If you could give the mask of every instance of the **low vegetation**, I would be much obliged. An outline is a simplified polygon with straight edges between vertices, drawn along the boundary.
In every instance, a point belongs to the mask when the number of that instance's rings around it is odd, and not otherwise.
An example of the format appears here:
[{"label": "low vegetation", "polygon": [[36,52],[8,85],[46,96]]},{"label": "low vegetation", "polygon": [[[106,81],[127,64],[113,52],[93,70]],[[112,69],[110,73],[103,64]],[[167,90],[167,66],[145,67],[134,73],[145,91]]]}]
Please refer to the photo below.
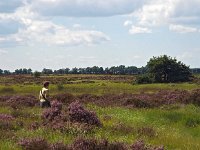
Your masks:
[{"label": "low vegetation", "polygon": [[[145,150],[182,149],[200,149],[199,141],[200,137],[200,84],[191,82],[180,83],[169,83],[133,84],[134,76],[86,75],[47,76],[42,76],[36,79],[28,75],[24,76],[0,76],[0,149],[17,150],[23,149],[30,150],[48,149],[57,150],[93,150],[97,149],[118,150],[136,150],[140,149]],[[40,90],[42,81],[48,79],[52,83],[50,86],[50,98],[52,107],[44,109],[39,107],[38,92]]]}]

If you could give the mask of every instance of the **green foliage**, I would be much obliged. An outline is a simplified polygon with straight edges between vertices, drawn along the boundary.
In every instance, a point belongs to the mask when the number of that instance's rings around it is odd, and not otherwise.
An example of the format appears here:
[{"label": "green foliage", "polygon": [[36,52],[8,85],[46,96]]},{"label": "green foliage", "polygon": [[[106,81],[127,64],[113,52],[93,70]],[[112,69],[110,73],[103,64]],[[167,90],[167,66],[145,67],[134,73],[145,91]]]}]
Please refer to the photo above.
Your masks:
[{"label": "green foliage", "polygon": [[153,77],[149,74],[145,74],[137,76],[136,81],[134,81],[138,84],[147,84],[155,82],[154,81]]},{"label": "green foliage", "polygon": [[33,75],[35,78],[39,78],[41,75],[41,73],[37,71],[36,70],[33,74]]},{"label": "green foliage", "polygon": [[174,58],[169,57],[171,56],[164,55],[163,56],[155,57],[151,58],[149,62],[147,63],[148,73],[150,73],[154,76],[155,82],[162,83],[178,82],[182,82],[189,81],[191,76],[191,73],[189,67],[182,63],[183,62],[178,61]]}]

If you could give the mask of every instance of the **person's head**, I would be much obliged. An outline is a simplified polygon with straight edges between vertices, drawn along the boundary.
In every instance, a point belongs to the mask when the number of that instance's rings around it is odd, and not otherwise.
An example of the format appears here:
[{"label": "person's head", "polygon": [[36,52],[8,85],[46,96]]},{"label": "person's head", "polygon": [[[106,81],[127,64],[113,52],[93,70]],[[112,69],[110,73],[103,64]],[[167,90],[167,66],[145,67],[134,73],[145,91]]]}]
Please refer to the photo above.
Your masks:
[{"label": "person's head", "polygon": [[45,81],[43,84],[44,87],[47,88],[48,88],[49,84],[50,84],[49,81]]}]

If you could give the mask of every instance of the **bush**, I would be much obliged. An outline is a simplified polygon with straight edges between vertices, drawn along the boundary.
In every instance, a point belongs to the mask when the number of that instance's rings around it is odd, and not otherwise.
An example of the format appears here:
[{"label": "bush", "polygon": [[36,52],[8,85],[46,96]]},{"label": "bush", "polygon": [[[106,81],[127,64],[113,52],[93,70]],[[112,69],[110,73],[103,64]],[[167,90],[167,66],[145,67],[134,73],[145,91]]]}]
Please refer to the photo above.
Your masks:
[{"label": "bush", "polygon": [[41,73],[37,71],[36,70],[33,74],[33,75],[35,78],[39,78],[41,75]]},{"label": "bush", "polygon": [[57,101],[53,101],[51,104],[51,108],[49,108],[43,111],[42,116],[42,120],[43,118],[46,123],[51,122],[57,119],[60,119],[61,117],[62,104],[61,103]]},{"label": "bush", "polygon": [[100,121],[95,113],[91,111],[89,111],[83,108],[83,106],[77,101],[72,103],[71,103],[68,108],[69,110],[69,117],[70,121],[74,122],[85,123],[92,125],[101,126],[101,125]]},{"label": "bush", "polygon": [[46,140],[42,138],[34,138],[32,139],[22,139],[19,143],[18,141],[18,145],[19,145],[21,146],[23,150],[44,150],[49,149],[49,146]]},{"label": "bush", "polygon": [[196,89],[198,90],[193,90],[191,94],[190,99],[189,98],[190,102],[191,102],[195,105],[200,106],[200,89]]},{"label": "bush", "polygon": [[145,141],[140,140],[138,141],[137,141],[131,146],[131,150],[164,150],[164,147],[162,146],[158,147],[150,146],[152,145],[147,145],[143,142]]},{"label": "bush", "polygon": [[60,94],[53,96],[53,99],[57,99],[56,100],[65,104],[70,104],[72,101],[73,103],[73,101],[75,98],[72,94],[68,93],[63,93],[65,94]]},{"label": "bush", "polygon": [[137,97],[136,97],[132,99],[126,99],[124,103],[124,105],[129,107],[132,106],[130,107],[143,108],[151,108],[152,106],[149,101],[146,100],[148,99],[141,99]]},{"label": "bush", "polygon": [[145,74],[137,76],[135,83],[140,84],[147,84],[155,82],[154,81],[152,77],[148,74]]},{"label": "bush", "polygon": [[14,130],[15,129],[15,125],[13,121],[14,119],[14,117],[10,115],[4,114],[0,114],[0,130]]},{"label": "bush", "polygon": [[106,140],[104,140],[98,141],[94,139],[89,139],[79,138],[75,140],[72,145],[72,149],[75,150],[127,150],[126,146],[124,145],[126,144],[116,142],[114,143],[110,143]]},{"label": "bush", "polygon": [[6,101],[8,105],[9,104],[12,108],[18,108],[22,106],[31,107],[35,106],[38,101],[34,96],[30,95],[28,96],[14,96],[9,99]]},{"label": "bush", "polygon": [[52,150],[69,150],[68,146],[64,144],[61,142],[56,142],[58,143],[51,144],[49,149]]}]

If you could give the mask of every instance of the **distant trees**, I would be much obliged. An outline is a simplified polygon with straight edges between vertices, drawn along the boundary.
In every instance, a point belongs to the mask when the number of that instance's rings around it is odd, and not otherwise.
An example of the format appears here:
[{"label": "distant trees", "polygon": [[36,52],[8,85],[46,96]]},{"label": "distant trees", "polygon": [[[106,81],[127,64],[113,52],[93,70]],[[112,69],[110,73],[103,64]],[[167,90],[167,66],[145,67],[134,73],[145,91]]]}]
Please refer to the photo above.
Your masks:
[{"label": "distant trees", "polygon": [[37,71],[36,70],[33,74],[33,75],[35,78],[39,78],[41,75],[41,73]]},{"label": "distant trees", "polygon": [[28,68],[30,69],[22,68],[24,69],[20,68],[22,69],[16,69],[14,72],[14,74],[18,74],[16,75],[23,74],[32,74],[32,69]]},{"label": "distant trees", "polygon": [[4,70],[3,73],[5,75],[10,75],[12,73],[8,70]]},{"label": "distant trees", "polygon": [[42,71],[42,74],[47,74],[45,75],[53,74],[53,73],[52,69],[48,69],[44,68]]},{"label": "distant trees", "polygon": [[1,68],[0,70],[0,75],[4,74],[3,73],[3,70]]},{"label": "distant trees", "polygon": [[191,69],[187,66],[181,62],[176,60],[176,59],[166,55],[162,55],[164,56],[154,57],[150,59],[146,66],[139,68],[135,66],[128,66],[122,65],[103,68],[103,67],[96,66],[83,68],[79,68],[75,67],[71,69],[69,68],[64,68],[56,70],[49,69],[45,68],[40,72],[32,72],[32,69],[20,68],[22,69],[16,69],[13,73],[8,70],[4,70],[0,69],[0,75],[5,75],[14,74],[18,75],[23,74],[33,74],[48,75],[52,74],[56,75],[69,74],[99,74],[120,75],[140,75],[142,76],[138,76],[138,83],[142,83],[161,82],[165,83],[166,82],[178,82],[187,81],[189,80],[192,73],[200,73],[200,68]]}]

